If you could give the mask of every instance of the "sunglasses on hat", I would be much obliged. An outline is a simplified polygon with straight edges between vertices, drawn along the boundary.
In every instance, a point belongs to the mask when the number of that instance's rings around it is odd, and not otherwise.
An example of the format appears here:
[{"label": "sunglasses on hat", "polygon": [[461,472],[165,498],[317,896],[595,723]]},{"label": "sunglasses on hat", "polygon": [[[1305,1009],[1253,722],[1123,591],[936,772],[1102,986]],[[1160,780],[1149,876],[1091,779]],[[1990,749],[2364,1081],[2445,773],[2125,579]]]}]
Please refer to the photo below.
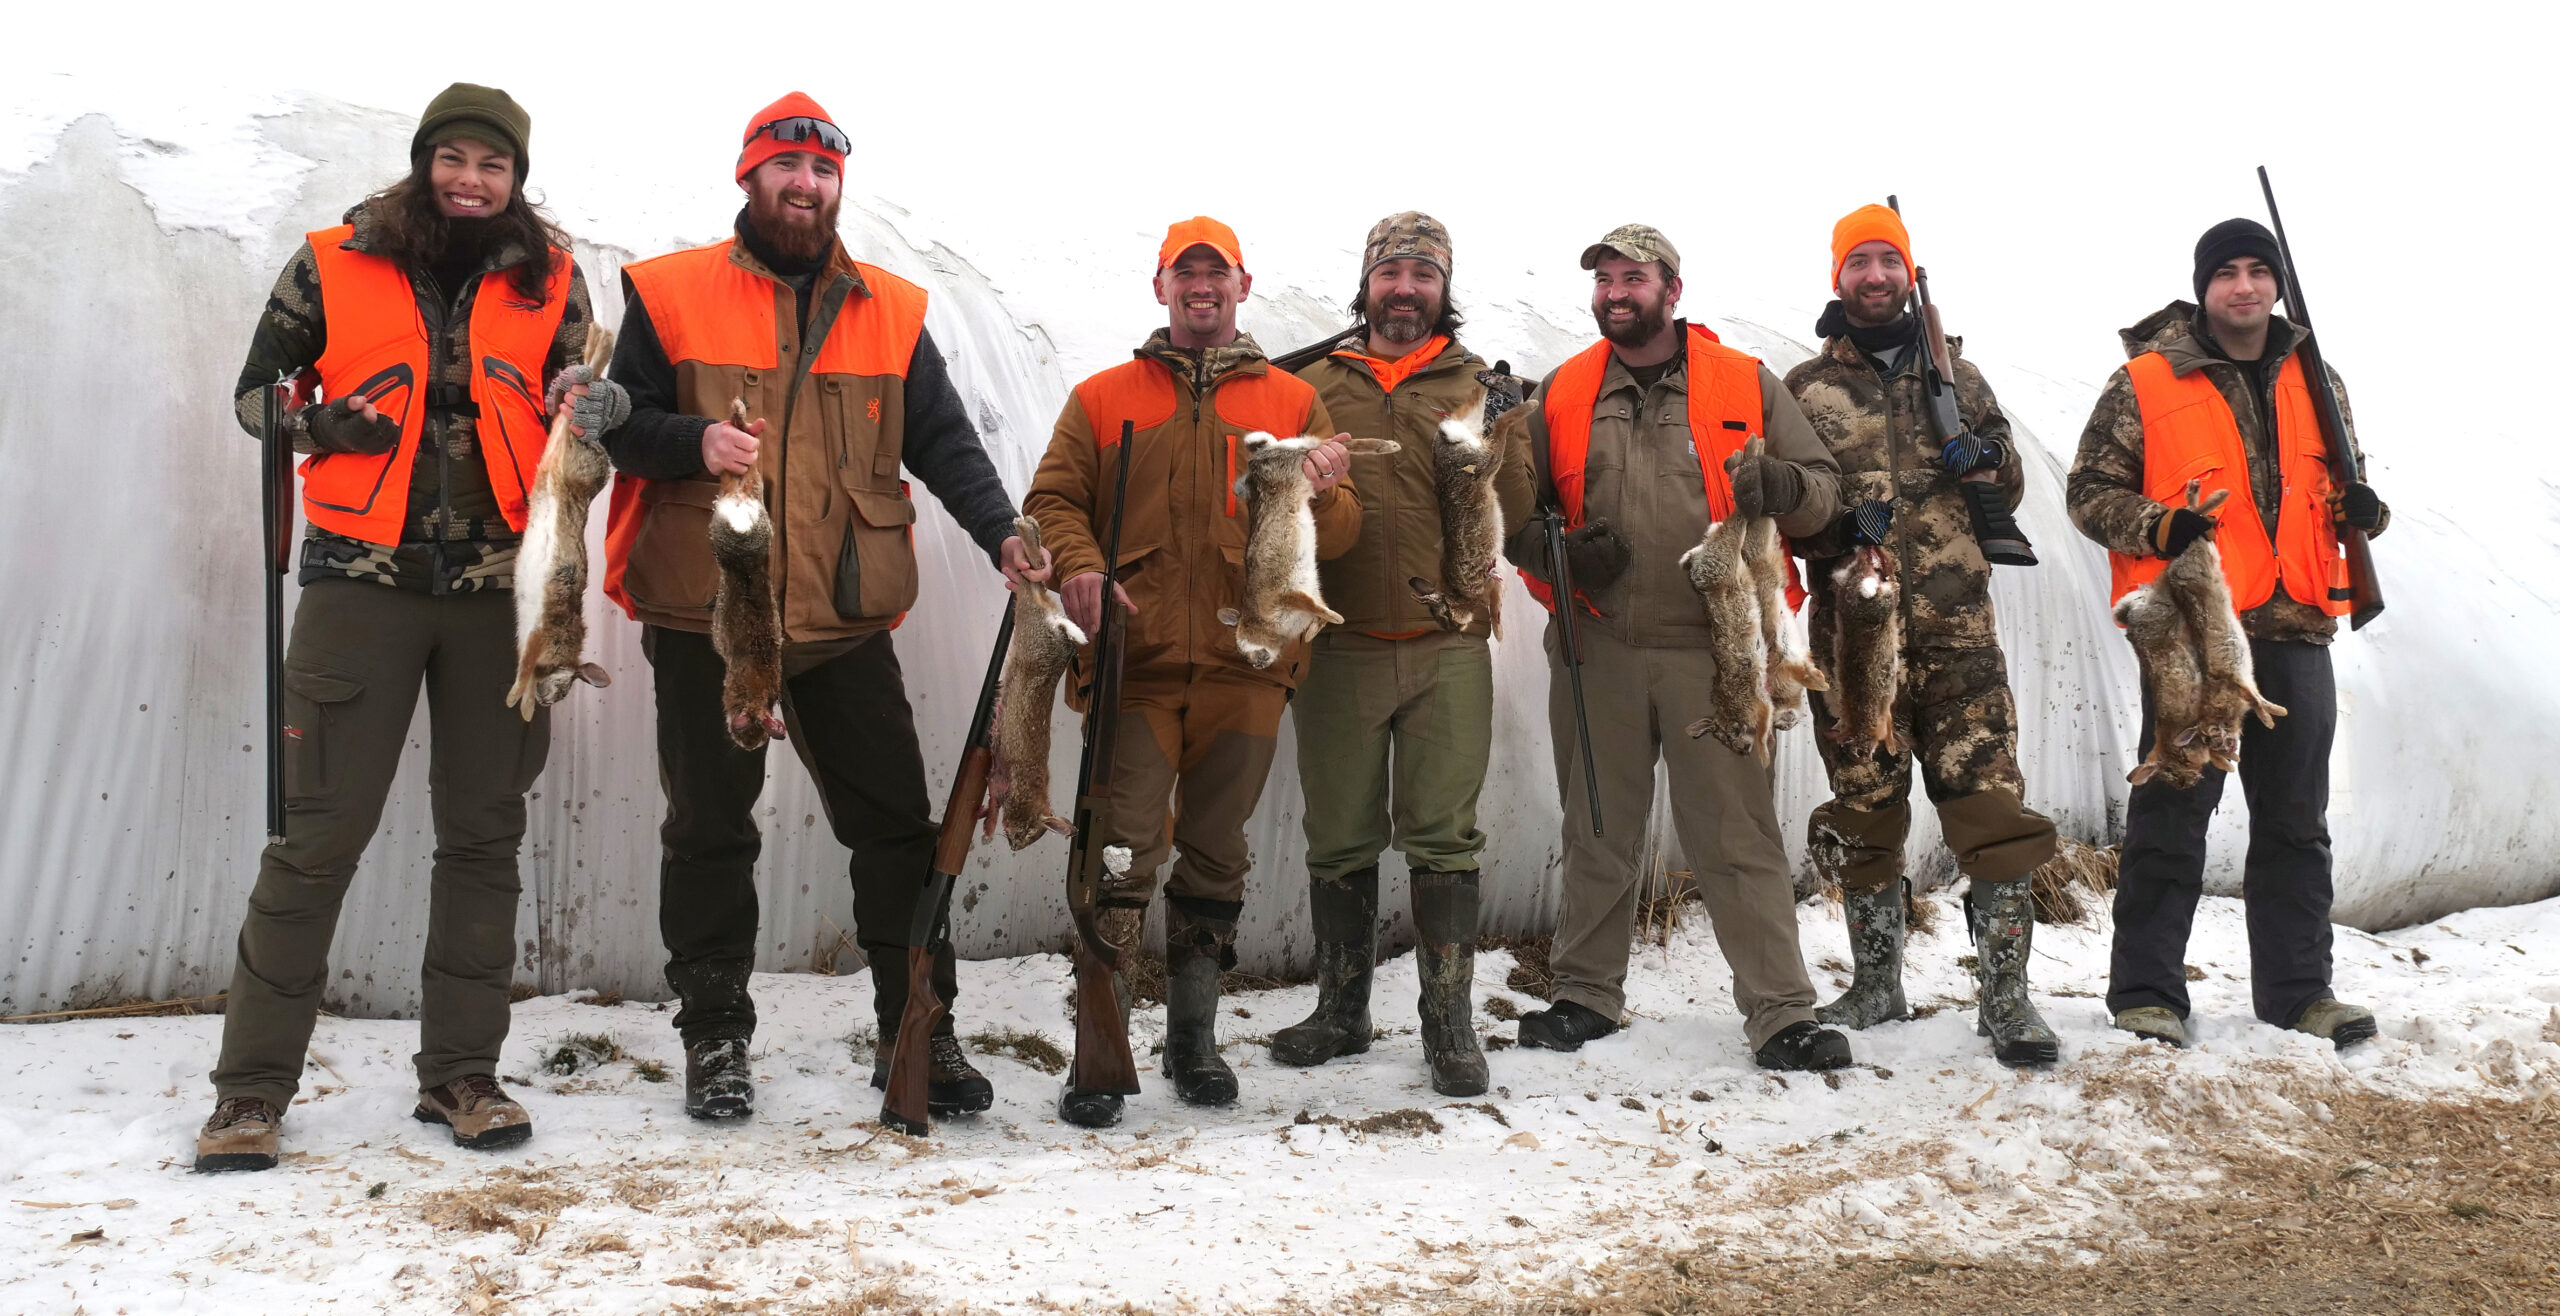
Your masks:
[{"label": "sunglasses on hat", "polygon": [[759,125],[749,136],[749,140],[762,136],[768,136],[781,143],[794,144],[815,140],[820,147],[841,156],[850,156],[850,141],[833,123],[811,116],[791,116]]}]

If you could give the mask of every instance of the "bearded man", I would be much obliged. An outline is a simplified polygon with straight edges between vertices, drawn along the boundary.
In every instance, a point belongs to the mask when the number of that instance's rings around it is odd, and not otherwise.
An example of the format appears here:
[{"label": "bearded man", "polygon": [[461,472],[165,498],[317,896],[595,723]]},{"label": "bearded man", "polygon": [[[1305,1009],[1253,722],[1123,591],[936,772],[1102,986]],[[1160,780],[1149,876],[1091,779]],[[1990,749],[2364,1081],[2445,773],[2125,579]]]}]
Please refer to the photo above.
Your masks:
[{"label": "bearded man", "polygon": [[[1683,291],[1679,253],[1657,229],[1630,223],[1585,249],[1580,264],[1593,275],[1592,310],[1603,339],[1552,372],[1505,426],[1524,426],[1541,514],[1511,534],[1506,550],[1546,607],[1572,606],[1604,835],[1595,836],[1560,627],[1551,621],[1544,638],[1551,671],[1549,716],[1563,810],[1561,911],[1550,959],[1555,978],[1550,1008],[1520,1018],[1519,1044],[1569,1052],[1618,1030],[1657,759],[1668,769],[1673,822],[1733,976],[1733,992],[1756,1063],[1768,1069],[1834,1069],[1852,1060],[1845,1037],[1817,1023],[1814,993],[1800,951],[1791,879],[1776,819],[1771,774],[1755,757],[1680,731],[1708,705],[1716,670],[1705,609],[1679,560],[1716,520],[1766,514],[1790,539],[1815,535],[1839,517],[1837,464],[1778,377],[1755,358],[1721,344],[1706,326],[1675,317]],[[1557,599],[1543,517],[1564,518],[1563,544],[1575,598]],[[1765,453],[1745,455],[1749,437],[1766,437]]]},{"label": "bearded man", "polygon": [[[751,810],[764,784],[764,750],[735,744],[722,698],[725,665],[710,636],[718,578],[707,535],[722,475],[745,475],[762,489],[775,530],[770,567],[782,630],[780,728],[817,783],[832,832],[849,849],[856,938],[873,969],[879,1047],[871,1085],[881,1087],[905,1002],[905,945],[935,839],[919,743],[890,631],[919,598],[919,574],[908,534],[917,514],[899,470],[912,471],[1010,578],[1029,565],[1010,529],[1015,513],[925,328],[926,290],[847,254],[836,232],[848,140],[815,101],[795,91],[758,113],[747,126],[733,177],[748,197],[731,239],[626,267],[626,311],[611,374],[630,393],[630,418],[605,438],[618,473],[607,540],[606,592],[644,625],[643,646],[654,672],[660,778],[665,796],[660,919],[687,1057],[686,1111],[703,1120],[743,1117],[753,1107],[747,1048],[757,1019],[748,988],[759,923],[753,872],[761,841]],[[985,1111],[992,1088],[965,1058],[948,1011],[932,1036],[929,1108],[936,1116]],[[947,942],[933,970],[937,992],[953,1001],[957,978]],[[756,419],[743,428],[726,421],[734,398]]]}]

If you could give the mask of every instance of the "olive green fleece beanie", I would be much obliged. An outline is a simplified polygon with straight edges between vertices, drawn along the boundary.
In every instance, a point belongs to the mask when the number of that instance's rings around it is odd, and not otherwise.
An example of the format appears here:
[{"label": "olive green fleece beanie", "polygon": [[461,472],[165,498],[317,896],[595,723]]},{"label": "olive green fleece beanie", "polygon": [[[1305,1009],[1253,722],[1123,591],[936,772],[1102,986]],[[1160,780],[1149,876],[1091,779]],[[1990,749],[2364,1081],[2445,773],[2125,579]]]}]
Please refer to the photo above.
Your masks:
[{"label": "olive green fleece beanie", "polygon": [[442,141],[465,136],[508,150],[514,159],[516,180],[520,183],[529,175],[530,116],[503,90],[457,81],[436,96],[425,110],[412,143],[412,159]]}]

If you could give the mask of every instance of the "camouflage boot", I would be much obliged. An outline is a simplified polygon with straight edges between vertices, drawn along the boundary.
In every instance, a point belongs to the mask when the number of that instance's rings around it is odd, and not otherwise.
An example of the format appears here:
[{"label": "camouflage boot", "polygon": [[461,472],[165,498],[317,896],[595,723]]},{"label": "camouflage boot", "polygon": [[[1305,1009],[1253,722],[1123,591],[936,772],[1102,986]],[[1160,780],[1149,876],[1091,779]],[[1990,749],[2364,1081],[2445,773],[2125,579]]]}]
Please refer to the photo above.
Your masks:
[{"label": "camouflage boot", "polygon": [[1233,917],[1218,918],[1198,907],[1219,902],[1170,900],[1167,933],[1166,1031],[1162,1070],[1184,1103],[1197,1106],[1233,1105],[1239,1092],[1235,1074],[1218,1053],[1215,1031],[1219,993],[1218,973],[1234,964],[1233,942],[1236,926]]},{"label": "camouflage boot", "polygon": [[[1062,1088],[1057,1105],[1060,1117],[1076,1127],[1103,1128],[1117,1126],[1123,1114],[1125,1099],[1121,1094],[1078,1089],[1070,1083]],[[1107,905],[1096,910],[1095,919],[1100,936],[1124,956],[1134,954],[1140,940],[1144,913],[1143,907]],[[1126,1033],[1131,1012],[1132,998],[1126,971],[1113,973],[1113,984],[1122,1032]]]},{"label": "camouflage boot", "polygon": [[2028,968],[2034,923],[2029,879],[2022,878],[2005,882],[1973,883],[1965,899],[1969,925],[1976,946],[1978,995],[1977,1034],[1991,1037],[1996,1060],[2013,1067],[2052,1066],[2059,1058],[2058,1038],[2043,1020],[2028,993]]},{"label": "camouflage boot", "polygon": [[1837,999],[1816,1009],[1821,1023],[1856,1030],[1908,1017],[1909,1010],[1902,982],[1902,958],[1906,933],[1905,882],[1898,881],[1880,890],[1846,893],[1843,901],[1854,965],[1854,981]]},{"label": "camouflage boot", "polygon": [[1433,1090],[1442,1096],[1465,1097],[1481,1095],[1487,1089],[1488,1067],[1472,1024],[1472,990],[1474,982],[1474,944],[1480,906],[1479,873],[1416,871],[1411,876],[1411,896],[1418,938],[1417,957],[1420,980],[1419,1008],[1421,1032]]},{"label": "camouflage boot", "polygon": [[1373,1040],[1369,1006],[1378,937],[1378,869],[1373,865],[1333,880],[1313,880],[1310,885],[1310,905],[1316,940],[1315,961],[1318,1001],[1309,1017],[1272,1034],[1269,1050],[1275,1062],[1297,1067],[1319,1065],[1332,1058],[1365,1053]]}]

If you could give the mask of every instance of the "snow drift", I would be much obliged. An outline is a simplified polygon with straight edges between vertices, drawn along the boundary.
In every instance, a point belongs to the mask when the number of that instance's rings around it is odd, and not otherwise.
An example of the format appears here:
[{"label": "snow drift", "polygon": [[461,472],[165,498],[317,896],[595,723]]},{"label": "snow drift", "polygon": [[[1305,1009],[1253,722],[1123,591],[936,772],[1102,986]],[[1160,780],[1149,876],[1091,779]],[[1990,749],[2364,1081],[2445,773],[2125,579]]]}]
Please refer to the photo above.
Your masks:
[{"label": "snow drift", "polygon": [[[321,99],[144,113],[80,105],[9,109],[0,137],[0,496],[6,700],[0,702],[0,886],[17,918],[0,978],[0,1014],[123,995],[179,996],[220,991],[262,837],[255,447],[231,422],[228,397],[260,299],[293,244],[402,168],[411,118]],[[2522,454],[2498,516],[2542,533],[2495,547],[2446,513],[2467,474],[2383,461],[2376,479],[2396,513],[2376,552],[2393,590],[2390,616],[2338,649],[2342,710],[2332,813],[2341,920],[2372,928],[2560,892],[2560,816],[2535,806],[2556,784],[2545,746],[2560,738],[2560,698],[2522,657],[2560,647],[2560,467],[2548,454]],[[1149,324],[1094,305],[1095,264],[1142,259],[1133,216],[991,215],[947,229],[849,195],[843,229],[852,250],[932,289],[931,326],[1009,487],[1020,496],[1070,383],[1123,354]],[[1981,362],[2017,422],[2032,472],[2023,521],[2045,565],[1998,574],[1994,590],[2019,700],[2030,801],[2074,834],[2104,842],[2120,832],[2137,705],[2132,659],[2105,615],[2105,562],[2062,515],[2062,475],[2106,360],[2069,383],[2011,371]],[[582,985],[660,995],[654,830],[660,811],[638,628],[595,599],[593,655],[617,677],[610,691],[578,690],[560,707],[525,849],[520,978],[548,992]],[[1485,793],[1488,930],[1530,932],[1553,920],[1557,815],[1534,624],[1498,651],[1495,765]],[[356,1015],[412,1010],[432,840],[422,719],[339,929],[331,1008]],[[939,799],[1003,600],[991,570],[937,506],[917,527],[926,598],[897,636]],[[854,966],[844,860],[801,769],[780,753],[756,816],[765,830],[763,970]],[[618,321],[623,261],[721,235],[730,203],[713,187],[674,220],[656,178],[560,207],[606,322]],[[1061,846],[979,848],[954,910],[954,936],[969,956],[1020,954],[1062,941]],[[1248,966],[1271,970],[1307,951],[1294,751],[1287,734],[1250,838],[1256,859],[1241,948]],[[1472,347],[1542,372],[1587,336],[1580,307],[1482,270],[1468,284]],[[1339,325],[1324,289],[1346,283],[1347,255],[1317,268],[1271,267],[1246,309],[1246,327],[1275,350]],[[1781,740],[1780,807],[1793,842],[1825,787],[1803,731]],[[1802,342],[1730,313],[1708,315],[1721,335],[1783,370],[1809,351]],[[2214,833],[2216,889],[2236,888],[2244,808],[2235,788]],[[1922,809],[1914,873],[1931,880],[1953,871]],[[1331,250],[1342,244],[1293,234],[1269,247]],[[970,260],[1005,253],[1004,287]],[[1060,736],[1056,770],[1071,781],[1074,738]],[[1514,585],[1512,616],[1537,615]]]}]

